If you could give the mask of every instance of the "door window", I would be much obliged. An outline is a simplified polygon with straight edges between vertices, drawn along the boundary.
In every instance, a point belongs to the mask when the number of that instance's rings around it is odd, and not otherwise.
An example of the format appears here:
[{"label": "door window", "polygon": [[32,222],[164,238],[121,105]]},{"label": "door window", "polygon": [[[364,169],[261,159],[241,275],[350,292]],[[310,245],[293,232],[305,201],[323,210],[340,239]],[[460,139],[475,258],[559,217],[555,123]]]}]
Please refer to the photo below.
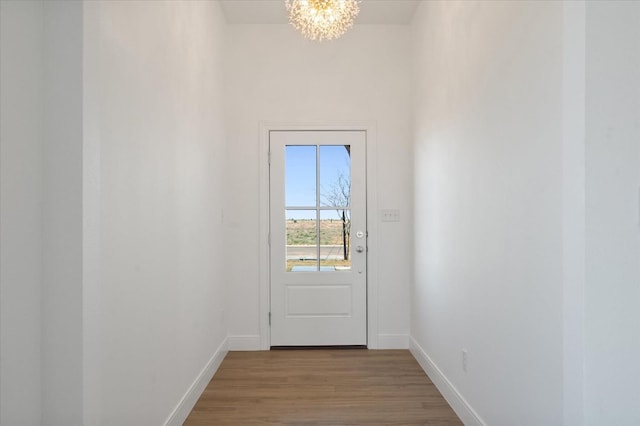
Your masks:
[{"label": "door window", "polygon": [[286,235],[286,271],[291,272],[343,271],[351,269],[351,170],[350,145],[286,145],[285,150],[285,198],[284,215]]}]

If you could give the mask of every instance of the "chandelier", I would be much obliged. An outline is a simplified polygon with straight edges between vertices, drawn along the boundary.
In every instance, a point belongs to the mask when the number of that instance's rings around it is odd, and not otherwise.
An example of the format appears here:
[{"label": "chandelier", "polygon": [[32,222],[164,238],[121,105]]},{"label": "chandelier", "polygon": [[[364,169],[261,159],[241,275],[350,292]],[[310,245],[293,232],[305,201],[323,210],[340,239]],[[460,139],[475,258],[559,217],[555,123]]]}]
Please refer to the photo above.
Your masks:
[{"label": "chandelier", "polygon": [[289,13],[289,22],[306,37],[310,39],[319,41],[335,39],[343,35],[353,24],[355,18],[359,12],[358,0],[285,0],[287,10]]}]

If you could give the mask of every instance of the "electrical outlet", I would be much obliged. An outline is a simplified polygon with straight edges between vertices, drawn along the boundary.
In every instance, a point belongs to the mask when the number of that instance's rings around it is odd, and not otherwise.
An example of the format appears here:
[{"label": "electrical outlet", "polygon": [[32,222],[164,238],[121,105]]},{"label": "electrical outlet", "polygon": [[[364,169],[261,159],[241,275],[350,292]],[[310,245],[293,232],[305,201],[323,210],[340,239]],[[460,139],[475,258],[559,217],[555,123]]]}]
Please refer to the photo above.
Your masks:
[{"label": "electrical outlet", "polygon": [[462,368],[463,372],[467,373],[468,359],[468,351],[465,349],[463,349],[462,352]]}]

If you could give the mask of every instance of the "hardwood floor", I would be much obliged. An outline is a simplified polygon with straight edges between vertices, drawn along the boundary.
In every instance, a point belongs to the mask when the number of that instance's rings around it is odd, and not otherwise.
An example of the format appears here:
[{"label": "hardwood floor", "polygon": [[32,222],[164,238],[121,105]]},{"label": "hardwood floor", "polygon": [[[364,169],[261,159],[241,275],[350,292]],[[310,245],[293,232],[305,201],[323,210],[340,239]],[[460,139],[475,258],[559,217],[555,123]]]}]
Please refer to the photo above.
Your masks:
[{"label": "hardwood floor", "polygon": [[327,350],[292,350],[253,352],[230,352],[223,362],[186,421],[184,426],[265,424],[277,425],[461,425],[461,422],[409,352],[404,350],[371,351],[359,349],[331,349]]}]

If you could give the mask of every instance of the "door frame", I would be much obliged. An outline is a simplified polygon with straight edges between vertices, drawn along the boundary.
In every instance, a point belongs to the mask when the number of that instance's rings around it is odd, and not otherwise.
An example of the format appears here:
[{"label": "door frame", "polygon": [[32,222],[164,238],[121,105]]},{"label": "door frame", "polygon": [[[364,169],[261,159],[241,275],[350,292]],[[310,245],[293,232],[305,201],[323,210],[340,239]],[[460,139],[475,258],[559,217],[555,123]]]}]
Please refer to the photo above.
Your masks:
[{"label": "door frame", "polygon": [[269,207],[270,203],[269,142],[270,131],[365,131],[366,145],[366,189],[367,229],[368,234],[367,273],[367,345],[369,349],[378,349],[378,227],[377,212],[378,208],[377,191],[377,131],[375,122],[350,122],[338,124],[326,123],[312,123],[308,124],[277,122],[260,122],[260,163],[259,172],[260,184],[259,253],[259,306],[260,350],[269,350],[271,337],[269,321],[270,303],[270,286]]}]

